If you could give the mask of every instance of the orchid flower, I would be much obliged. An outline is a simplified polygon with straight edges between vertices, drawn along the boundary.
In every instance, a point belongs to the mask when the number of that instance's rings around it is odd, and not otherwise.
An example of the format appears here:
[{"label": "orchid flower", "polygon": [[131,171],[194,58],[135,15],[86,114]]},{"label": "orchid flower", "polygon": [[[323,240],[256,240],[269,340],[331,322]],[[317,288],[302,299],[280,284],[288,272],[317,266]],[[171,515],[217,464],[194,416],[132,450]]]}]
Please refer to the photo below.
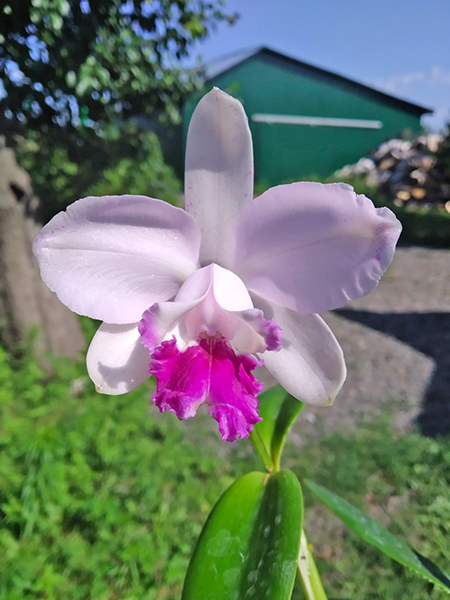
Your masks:
[{"label": "orchid flower", "polygon": [[161,411],[170,410],[181,420],[194,416],[201,405],[206,404],[212,417],[217,420],[222,438],[229,441],[247,437],[259,419],[257,396],[264,386],[259,380],[271,375],[287,392],[304,402],[319,406],[332,404],[345,379],[346,369],[341,347],[318,313],[339,307],[347,301],[371,293],[391,261],[402,226],[388,208],[375,208],[371,201],[345,184],[296,183],[274,187],[253,200],[253,160],[251,135],[244,109],[237,100],[214,87],[197,105],[190,123],[186,148],[185,211],[157,199],[140,196],[89,197],[79,200],[54,217],[34,239],[34,252],[39,262],[43,280],[73,312],[103,321],[87,352],[87,369],[99,393],[123,394],[139,386],[153,373],[157,386],[153,401]]}]

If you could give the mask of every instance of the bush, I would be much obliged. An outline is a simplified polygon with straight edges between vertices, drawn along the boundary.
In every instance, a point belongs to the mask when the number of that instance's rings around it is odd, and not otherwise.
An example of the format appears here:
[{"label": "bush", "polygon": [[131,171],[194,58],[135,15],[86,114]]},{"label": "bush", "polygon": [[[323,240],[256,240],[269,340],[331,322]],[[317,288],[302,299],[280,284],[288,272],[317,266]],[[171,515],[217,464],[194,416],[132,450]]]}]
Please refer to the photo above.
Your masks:
[{"label": "bush", "polygon": [[450,123],[447,123],[446,129],[444,133],[444,136],[438,148],[436,153],[436,157],[438,161],[442,166],[443,170],[450,176]]},{"label": "bush", "polygon": [[179,204],[181,192],[180,182],[176,178],[171,168],[164,162],[159,142],[156,134],[150,133],[142,138],[142,144],[136,155],[119,159],[117,163],[105,169],[101,174],[98,180],[88,188],[87,194],[96,196],[129,194],[138,195],[145,195],[161,199],[175,205]]},{"label": "bush", "polygon": [[29,173],[36,193],[40,197],[42,218],[44,222],[76,200],[87,195],[129,194],[140,194],[162,199],[174,204],[179,202],[181,187],[171,168],[164,161],[159,141],[155,133],[142,130],[132,124],[123,126],[118,137],[109,138],[70,136],[64,132],[30,133],[26,140],[21,140],[17,147],[18,158],[21,164]]}]

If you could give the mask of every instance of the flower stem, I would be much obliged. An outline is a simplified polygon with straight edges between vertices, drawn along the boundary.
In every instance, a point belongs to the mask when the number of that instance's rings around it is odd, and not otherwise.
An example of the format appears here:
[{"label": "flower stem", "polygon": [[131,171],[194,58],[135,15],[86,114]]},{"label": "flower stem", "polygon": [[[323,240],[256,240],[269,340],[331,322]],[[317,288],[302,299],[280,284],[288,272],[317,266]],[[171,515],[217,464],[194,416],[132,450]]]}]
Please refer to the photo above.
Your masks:
[{"label": "flower stem", "polygon": [[274,471],[274,464],[272,459],[266,447],[258,430],[254,429],[250,434],[250,439],[253,444],[265,467],[268,472]]},{"label": "flower stem", "polygon": [[298,562],[298,574],[307,600],[328,600],[319,574],[304,531],[302,531],[299,557]]}]

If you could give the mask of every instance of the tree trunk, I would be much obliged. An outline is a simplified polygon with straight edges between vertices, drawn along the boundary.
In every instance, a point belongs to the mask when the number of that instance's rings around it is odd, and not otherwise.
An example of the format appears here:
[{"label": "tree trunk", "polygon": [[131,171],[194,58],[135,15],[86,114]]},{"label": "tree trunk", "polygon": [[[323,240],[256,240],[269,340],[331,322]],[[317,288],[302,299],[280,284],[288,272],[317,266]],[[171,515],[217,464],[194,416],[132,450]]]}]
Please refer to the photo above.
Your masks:
[{"label": "tree trunk", "polygon": [[4,139],[0,137],[0,342],[13,352],[20,341],[24,339],[31,328],[36,325],[39,331],[35,349],[41,352],[50,351],[57,354],[74,358],[83,348],[85,343],[78,320],[41,281],[37,262],[32,253],[31,244],[34,236],[41,226],[36,217],[39,201],[33,192],[28,174],[17,164],[13,150],[6,147]]}]

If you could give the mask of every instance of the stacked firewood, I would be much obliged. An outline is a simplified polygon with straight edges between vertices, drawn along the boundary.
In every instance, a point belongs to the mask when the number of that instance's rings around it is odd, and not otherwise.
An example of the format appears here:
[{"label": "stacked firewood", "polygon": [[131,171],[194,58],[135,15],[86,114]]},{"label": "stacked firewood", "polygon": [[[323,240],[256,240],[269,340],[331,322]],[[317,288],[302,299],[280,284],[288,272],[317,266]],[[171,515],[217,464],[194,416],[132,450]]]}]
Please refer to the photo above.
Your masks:
[{"label": "stacked firewood", "polygon": [[391,139],[381,144],[370,156],[362,158],[355,165],[348,165],[336,172],[336,178],[349,179],[356,177],[363,177],[368,185],[379,189],[398,206],[404,206],[411,211],[420,208],[434,208],[450,210],[450,173],[439,159],[439,147],[443,139],[443,135],[434,133],[419,136],[411,140]]}]

